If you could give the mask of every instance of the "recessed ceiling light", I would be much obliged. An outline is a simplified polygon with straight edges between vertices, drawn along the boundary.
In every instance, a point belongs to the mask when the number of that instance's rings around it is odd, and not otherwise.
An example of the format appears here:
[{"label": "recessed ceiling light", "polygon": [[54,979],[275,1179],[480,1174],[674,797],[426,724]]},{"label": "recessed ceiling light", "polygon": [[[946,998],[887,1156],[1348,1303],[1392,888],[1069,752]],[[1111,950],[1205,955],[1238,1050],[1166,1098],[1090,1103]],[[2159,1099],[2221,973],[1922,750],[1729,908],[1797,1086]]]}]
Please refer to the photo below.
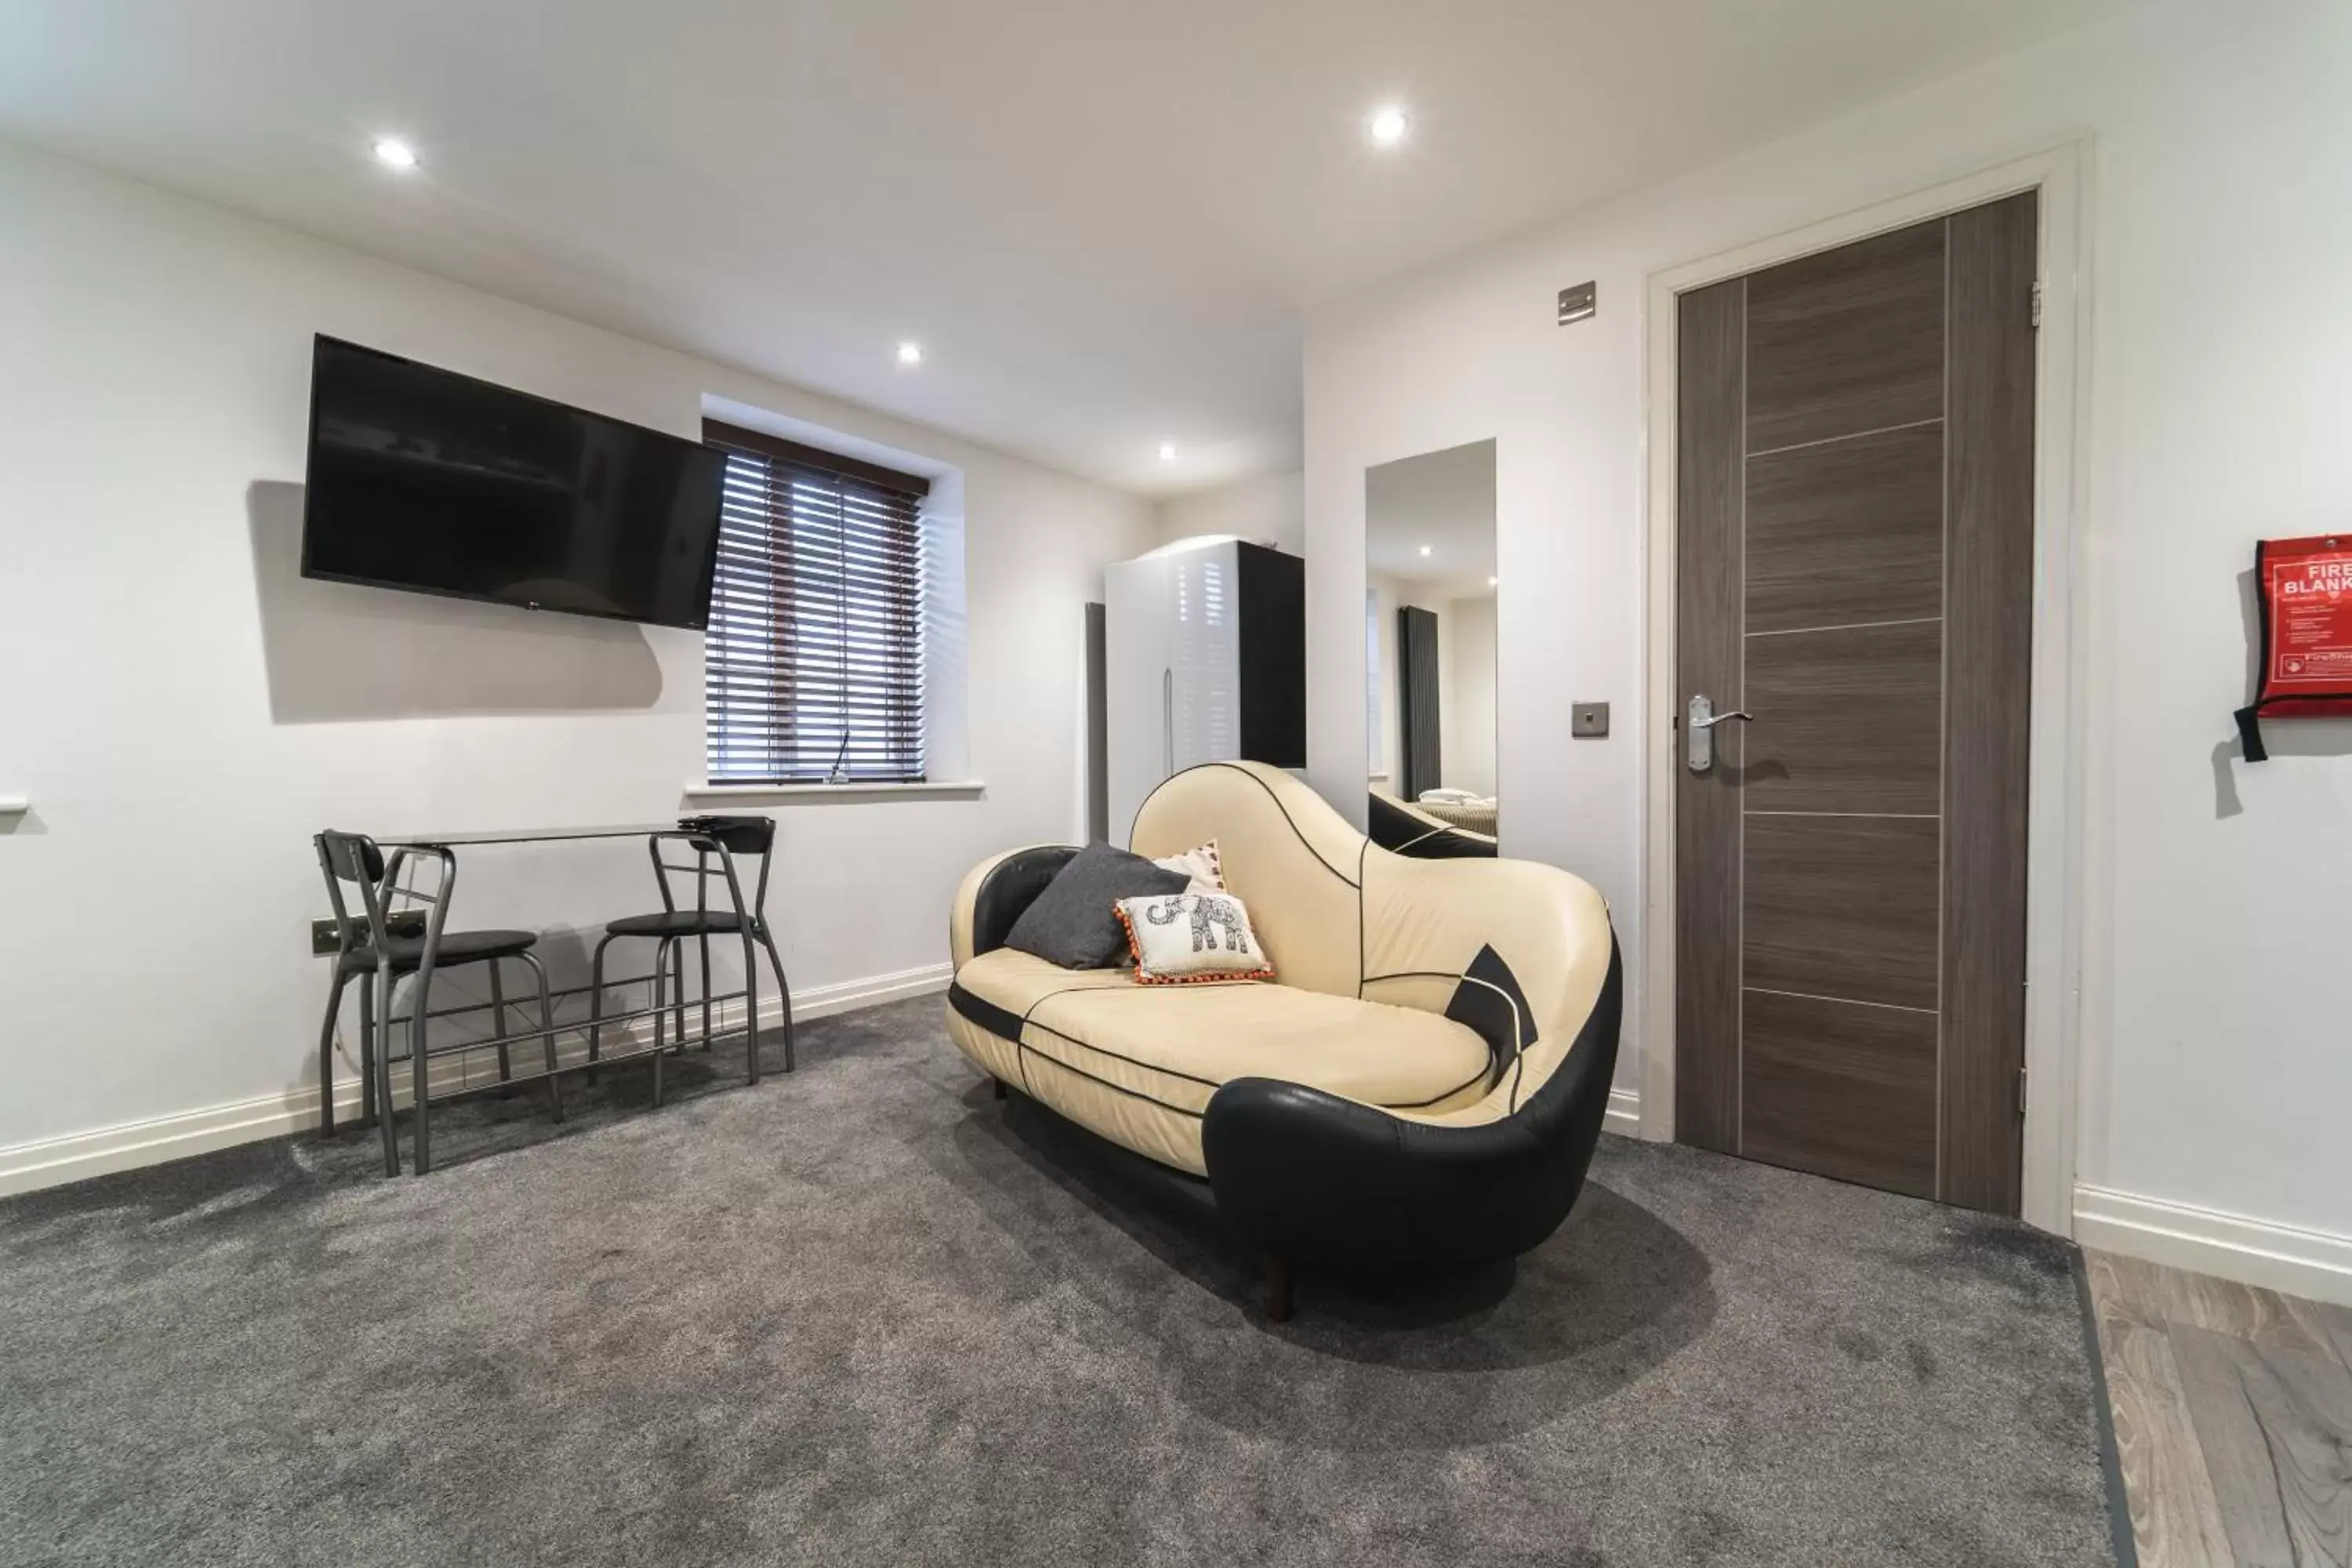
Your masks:
[{"label": "recessed ceiling light", "polygon": [[404,141],[391,137],[379,137],[373,144],[373,154],[382,163],[395,169],[410,169],[416,166],[418,158],[414,147]]},{"label": "recessed ceiling light", "polygon": [[1425,544],[1419,547],[1418,552],[1421,557],[1430,557],[1433,553],[1433,547]]},{"label": "recessed ceiling light", "polygon": [[1408,128],[1407,117],[1401,107],[1388,106],[1375,110],[1369,119],[1368,127],[1370,139],[1377,147],[1395,147],[1405,139]]},{"label": "recessed ceiling light", "polygon": [[1178,456],[1178,445],[1171,441],[1163,441],[1159,447],[1159,458],[1164,461],[1173,461]]},{"label": "recessed ceiling light", "polygon": [[901,365],[912,366],[919,364],[923,359],[923,351],[919,343],[908,341],[898,343],[896,352],[897,360]]}]

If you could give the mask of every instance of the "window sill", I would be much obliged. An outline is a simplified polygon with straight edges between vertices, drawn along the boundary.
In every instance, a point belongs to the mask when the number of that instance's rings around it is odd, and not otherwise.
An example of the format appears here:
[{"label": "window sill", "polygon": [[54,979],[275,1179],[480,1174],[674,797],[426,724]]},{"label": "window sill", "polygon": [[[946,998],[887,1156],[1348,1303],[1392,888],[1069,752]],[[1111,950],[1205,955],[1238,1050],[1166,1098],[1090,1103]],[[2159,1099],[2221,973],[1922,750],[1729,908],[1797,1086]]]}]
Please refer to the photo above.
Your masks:
[{"label": "window sill", "polygon": [[977,799],[985,793],[985,782],[974,780],[911,783],[793,784],[726,784],[703,781],[688,784],[682,797],[689,804],[715,804],[755,802],[785,805],[873,802],[903,799]]}]

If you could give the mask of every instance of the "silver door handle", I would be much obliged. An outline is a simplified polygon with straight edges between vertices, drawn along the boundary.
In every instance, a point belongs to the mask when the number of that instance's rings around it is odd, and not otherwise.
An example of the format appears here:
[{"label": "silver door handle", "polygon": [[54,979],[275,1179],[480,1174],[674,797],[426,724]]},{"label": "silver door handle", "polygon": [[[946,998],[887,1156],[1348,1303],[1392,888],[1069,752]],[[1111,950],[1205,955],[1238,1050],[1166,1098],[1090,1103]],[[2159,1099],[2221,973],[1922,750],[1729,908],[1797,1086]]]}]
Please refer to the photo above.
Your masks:
[{"label": "silver door handle", "polygon": [[1706,773],[1712,769],[1714,758],[1713,727],[1729,721],[1753,721],[1754,715],[1740,710],[1715,712],[1712,700],[1703,693],[1690,698],[1685,728],[1686,763],[1693,773]]}]

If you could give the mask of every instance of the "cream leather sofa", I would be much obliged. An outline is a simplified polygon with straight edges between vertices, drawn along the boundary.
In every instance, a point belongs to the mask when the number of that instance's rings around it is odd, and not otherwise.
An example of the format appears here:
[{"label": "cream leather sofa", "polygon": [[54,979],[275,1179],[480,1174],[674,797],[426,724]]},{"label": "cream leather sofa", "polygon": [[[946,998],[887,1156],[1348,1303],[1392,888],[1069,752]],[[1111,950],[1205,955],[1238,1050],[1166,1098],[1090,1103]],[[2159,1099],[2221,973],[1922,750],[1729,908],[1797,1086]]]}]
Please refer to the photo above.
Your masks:
[{"label": "cream leather sofa", "polygon": [[1622,977],[1609,912],[1595,889],[1560,868],[1510,859],[1412,859],[1376,847],[1300,781],[1260,763],[1197,766],[1165,782],[1140,808],[1130,840],[1137,852],[1160,857],[1216,838],[1228,887],[1242,899],[1279,976],[1276,982],[1147,986],[1125,970],[1070,971],[1002,945],[1014,920],[1076,849],[1034,846],[986,860],[965,878],[951,917],[950,1036],[983,1071],[1097,1134],[1206,1186],[1222,1218],[1269,1261],[1270,1310],[1286,1317],[1293,1262],[1351,1268],[1462,1265],[1517,1255],[1549,1237],[1574,1204],[1601,1127],[1618,1043]]}]

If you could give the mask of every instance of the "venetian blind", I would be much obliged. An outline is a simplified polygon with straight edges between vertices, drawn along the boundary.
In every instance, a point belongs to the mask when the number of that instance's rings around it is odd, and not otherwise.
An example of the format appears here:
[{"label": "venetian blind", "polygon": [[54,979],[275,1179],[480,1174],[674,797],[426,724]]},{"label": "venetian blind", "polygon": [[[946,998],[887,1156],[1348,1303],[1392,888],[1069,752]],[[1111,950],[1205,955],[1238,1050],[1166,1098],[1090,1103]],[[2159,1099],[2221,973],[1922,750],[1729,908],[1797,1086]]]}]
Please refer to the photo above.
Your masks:
[{"label": "venetian blind", "polygon": [[714,782],[824,781],[838,766],[854,781],[920,781],[924,775],[924,679],[921,510],[929,481],[757,432],[706,421],[705,439],[727,452],[719,552],[706,635],[707,766]]}]

